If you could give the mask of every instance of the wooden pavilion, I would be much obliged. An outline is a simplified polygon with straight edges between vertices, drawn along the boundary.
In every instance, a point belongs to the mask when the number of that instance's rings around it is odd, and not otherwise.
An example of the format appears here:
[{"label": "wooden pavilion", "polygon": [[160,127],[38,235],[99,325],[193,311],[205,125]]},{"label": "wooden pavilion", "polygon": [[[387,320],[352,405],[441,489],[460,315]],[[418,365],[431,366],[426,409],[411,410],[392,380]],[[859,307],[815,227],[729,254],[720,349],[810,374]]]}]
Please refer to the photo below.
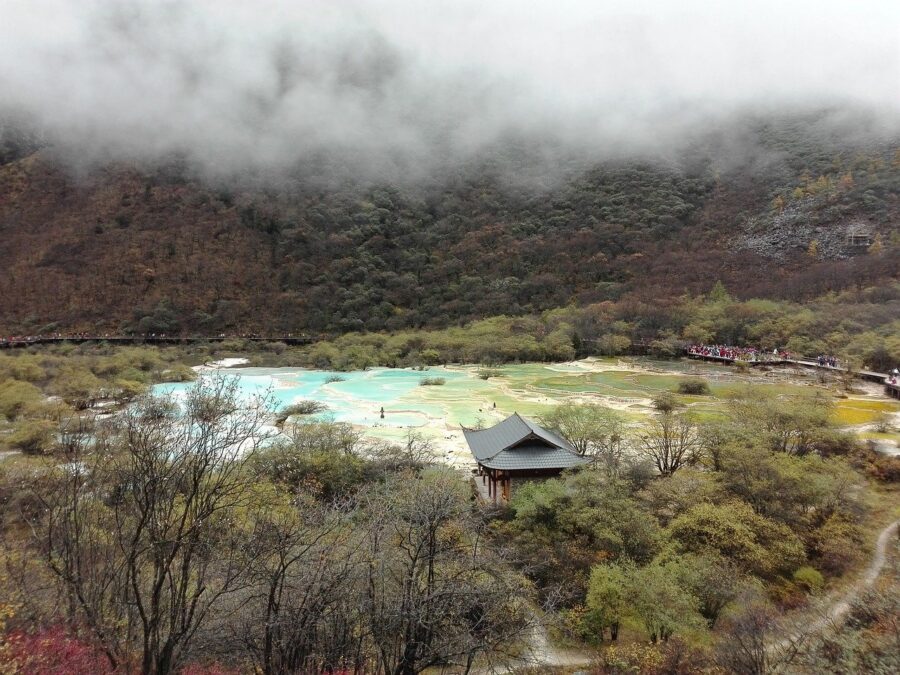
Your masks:
[{"label": "wooden pavilion", "polygon": [[478,466],[478,473],[483,485],[487,487],[487,498],[495,503],[509,500],[516,487],[526,482],[557,476],[564,470],[586,464],[589,460],[579,454],[569,442],[560,436],[514,413],[509,417],[492,427],[484,429],[463,429],[465,438]]}]

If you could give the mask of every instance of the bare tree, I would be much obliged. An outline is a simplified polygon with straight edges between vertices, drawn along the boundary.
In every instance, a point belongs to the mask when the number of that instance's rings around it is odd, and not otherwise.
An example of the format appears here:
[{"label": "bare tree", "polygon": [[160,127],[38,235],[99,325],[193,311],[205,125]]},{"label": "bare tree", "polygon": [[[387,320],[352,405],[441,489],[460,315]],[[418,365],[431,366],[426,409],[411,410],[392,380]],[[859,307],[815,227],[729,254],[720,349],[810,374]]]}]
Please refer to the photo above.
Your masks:
[{"label": "bare tree", "polygon": [[667,476],[671,475],[681,467],[696,460],[700,447],[700,441],[696,424],[685,414],[670,410],[657,413],[637,436],[637,449],[640,454],[653,461],[660,474]]},{"label": "bare tree", "polygon": [[359,631],[342,632],[339,626],[359,623],[345,616],[344,610],[356,599],[354,579],[361,558],[357,555],[361,538],[352,534],[351,504],[322,504],[304,496],[294,500],[281,495],[270,500],[265,513],[256,522],[251,544],[255,551],[250,568],[252,588],[232,632],[236,633],[260,671],[268,675],[277,673],[322,672],[351,663],[358,664],[362,643]]},{"label": "bare tree", "polygon": [[791,623],[755,591],[748,591],[736,603],[741,609],[728,617],[723,623],[716,651],[716,659],[720,666],[737,675],[768,675],[776,673],[789,672],[791,667],[807,649],[809,641],[815,630],[815,621],[810,622],[808,616]]},{"label": "bare tree", "polygon": [[596,404],[577,404],[567,403],[557,407],[541,419],[542,424],[557,432],[570,442],[579,454],[591,457],[599,464],[614,474],[618,473],[623,458],[626,434],[624,422],[621,417],[615,410]]},{"label": "bare tree", "polygon": [[387,489],[372,496],[368,506],[372,519],[367,546],[369,562],[364,598],[369,630],[377,656],[377,671],[397,675],[411,675],[433,666],[456,664],[468,672],[478,656],[522,636],[529,626],[530,614],[526,608],[524,586],[502,560],[490,558],[467,519],[465,487],[455,474],[446,471],[429,473],[418,479],[403,477],[391,482]]},{"label": "bare tree", "polygon": [[437,451],[433,441],[425,436],[422,432],[414,429],[409,429],[401,443],[372,443],[367,450],[372,458],[379,460],[395,470],[406,469],[420,469],[428,465],[434,464],[437,458]]},{"label": "bare tree", "polygon": [[267,401],[240,402],[235,381],[217,376],[200,380],[188,393],[179,411],[174,412],[169,401],[147,396],[118,416],[94,442],[83,441],[72,453],[53,490],[42,496],[48,514],[43,541],[46,562],[66,590],[72,617],[83,621],[92,631],[114,667],[130,665],[133,652],[138,653],[140,673],[162,675],[176,670],[188,645],[216,606],[246,582],[249,559],[245,547],[248,519],[239,517],[254,510],[251,487],[241,474],[245,462],[264,438],[262,428],[269,414]]}]

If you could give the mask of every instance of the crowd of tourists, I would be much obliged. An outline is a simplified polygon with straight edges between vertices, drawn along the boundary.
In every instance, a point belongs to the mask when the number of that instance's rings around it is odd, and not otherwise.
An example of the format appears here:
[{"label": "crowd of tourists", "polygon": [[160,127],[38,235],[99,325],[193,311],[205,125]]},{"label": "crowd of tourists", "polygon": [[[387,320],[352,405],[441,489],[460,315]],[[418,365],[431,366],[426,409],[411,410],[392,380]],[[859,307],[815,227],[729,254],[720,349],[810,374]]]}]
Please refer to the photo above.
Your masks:
[{"label": "crowd of tourists", "polygon": [[817,364],[821,367],[830,367],[834,368],[838,367],[838,360],[833,356],[820,354],[817,358]]},{"label": "crowd of tourists", "polygon": [[[756,362],[765,362],[791,360],[805,360],[786,350],[773,349],[772,351],[753,347],[740,347],[728,345],[716,345],[694,344],[687,348],[688,354],[703,357],[714,357],[737,361]],[[834,355],[820,354],[814,360],[819,367],[839,368],[839,360]]]},{"label": "crowd of tourists", "polygon": [[756,362],[785,360],[791,356],[787,351],[775,349],[771,351],[759,349],[755,347],[740,347],[728,345],[714,345],[696,344],[689,346],[687,350],[690,355],[705,357],[714,357],[738,361]]},{"label": "crowd of tourists", "polygon": [[86,333],[48,333],[44,334],[35,334],[0,336],[0,345],[18,344],[27,343],[37,343],[58,340],[74,340],[103,339],[115,337],[109,334],[97,335]]}]

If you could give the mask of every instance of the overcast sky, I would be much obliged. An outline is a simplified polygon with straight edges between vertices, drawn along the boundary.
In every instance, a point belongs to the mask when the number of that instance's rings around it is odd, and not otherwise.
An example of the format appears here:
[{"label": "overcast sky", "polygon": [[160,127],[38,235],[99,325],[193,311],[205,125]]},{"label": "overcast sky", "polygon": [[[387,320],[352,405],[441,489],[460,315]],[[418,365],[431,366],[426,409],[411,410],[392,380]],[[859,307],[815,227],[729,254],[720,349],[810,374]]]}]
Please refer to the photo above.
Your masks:
[{"label": "overcast sky", "polygon": [[537,0],[230,1],[0,0],[0,115],[30,120],[59,149],[79,158],[156,160],[177,151],[208,170],[282,169],[312,158],[337,158],[347,171],[387,176],[396,171],[425,172],[464,160],[512,135],[597,155],[643,151],[747,107],[765,111],[830,106],[854,106],[876,110],[888,126],[900,120],[900,2],[885,0],[666,0]]}]

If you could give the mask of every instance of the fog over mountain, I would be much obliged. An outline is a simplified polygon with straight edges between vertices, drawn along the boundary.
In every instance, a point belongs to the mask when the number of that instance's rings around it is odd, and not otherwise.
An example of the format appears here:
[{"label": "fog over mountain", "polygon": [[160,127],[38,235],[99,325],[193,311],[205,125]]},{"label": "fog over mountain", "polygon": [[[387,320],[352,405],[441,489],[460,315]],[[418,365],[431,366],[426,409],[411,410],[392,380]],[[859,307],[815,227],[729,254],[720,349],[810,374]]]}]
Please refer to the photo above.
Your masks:
[{"label": "fog over mountain", "polygon": [[321,174],[380,180],[432,175],[525,142],[547,170],[564,162],[667,153],[689,136],[726,122],[736,114],[829,109],[829,120],[847,133],[896,133],[900,110],[900,4],[886,0],[846,2],[723,2],[626,0],[527,2],[458,0],[361,2],[259,0],[252,2],[215,1],[1,0],[0,11],[0,115],[7,129],[25,126],[66,159],[81,166],[108,161],[158,161],[177,154],[210,175],[287,172],[302,166]]}]

